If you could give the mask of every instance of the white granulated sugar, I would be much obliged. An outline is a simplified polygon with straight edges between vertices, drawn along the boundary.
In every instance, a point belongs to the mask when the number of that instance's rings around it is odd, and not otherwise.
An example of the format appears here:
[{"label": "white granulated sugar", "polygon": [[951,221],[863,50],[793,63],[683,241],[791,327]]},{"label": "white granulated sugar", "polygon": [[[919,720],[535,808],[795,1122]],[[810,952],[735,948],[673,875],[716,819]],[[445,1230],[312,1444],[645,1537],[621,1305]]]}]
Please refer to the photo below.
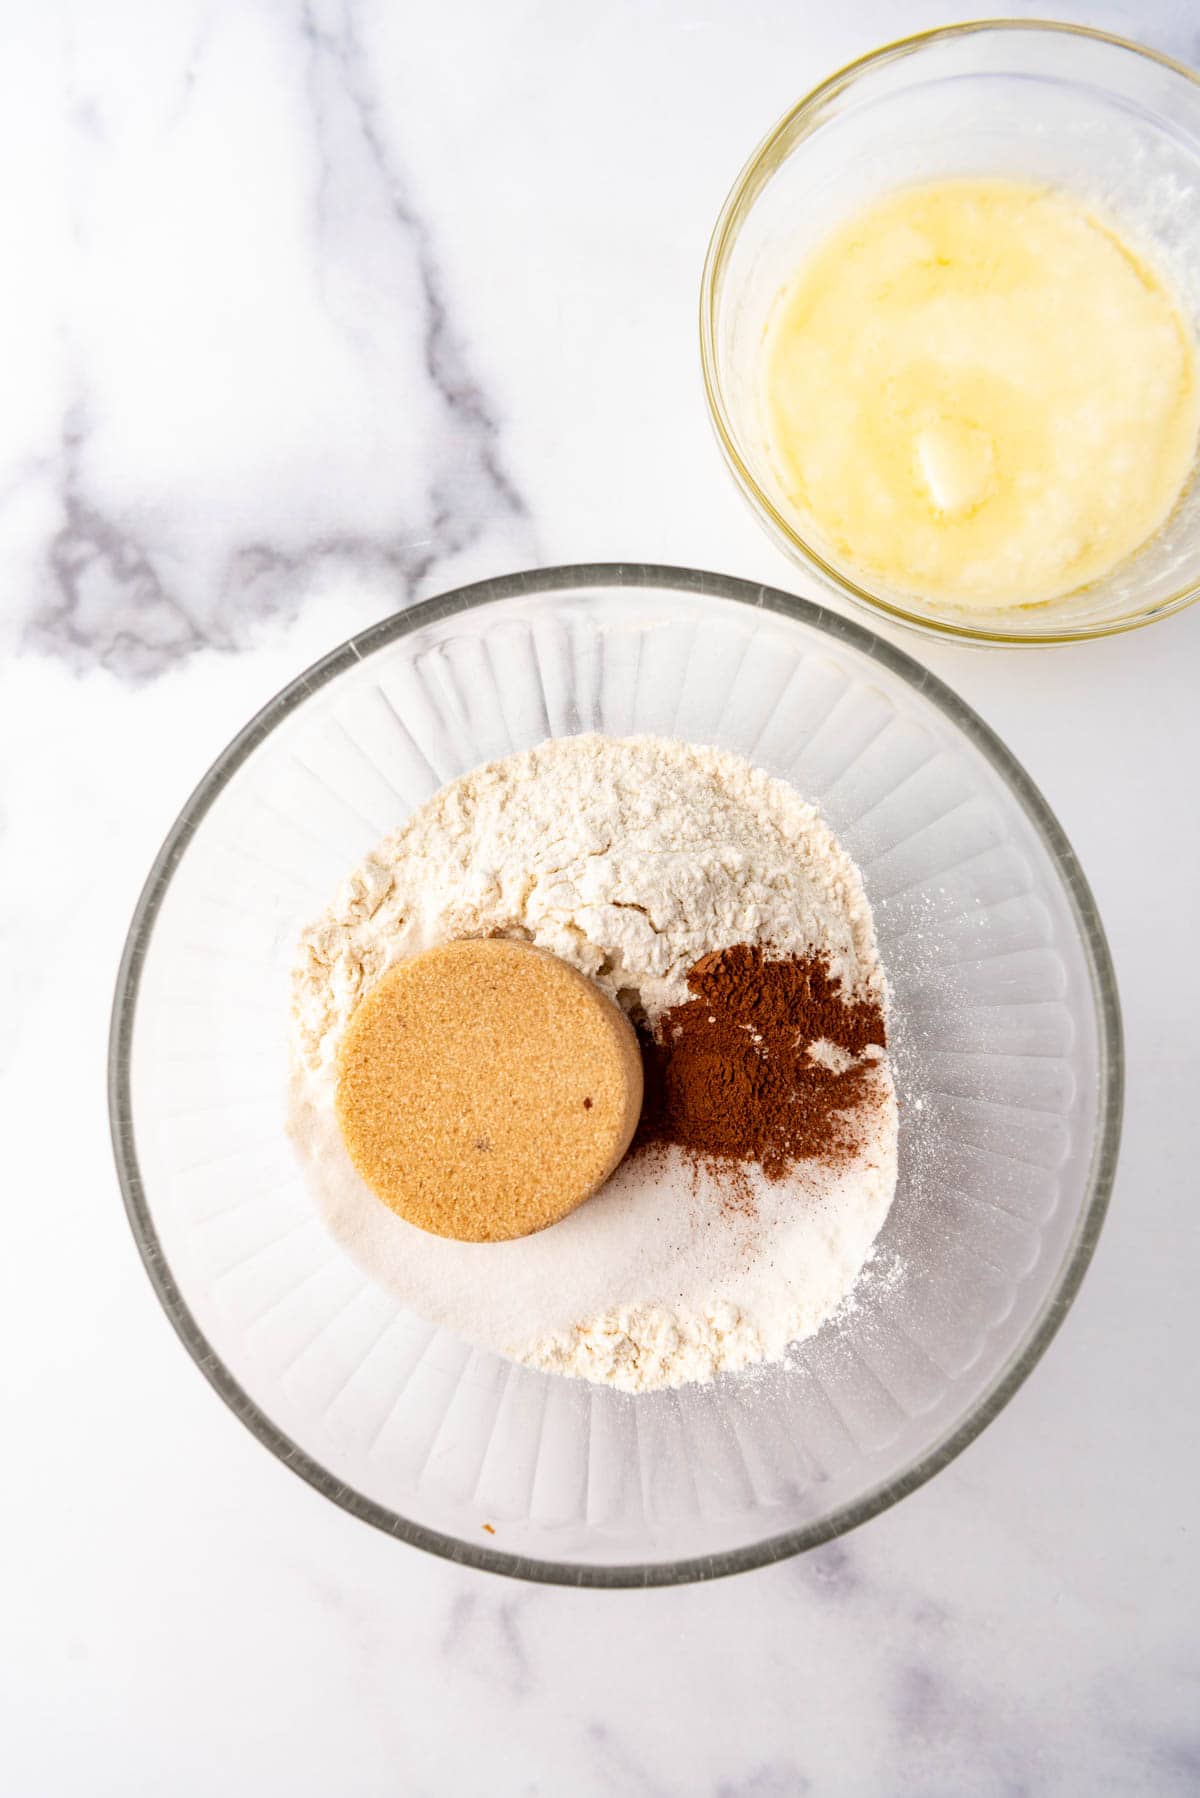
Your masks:
[{"label": "white granulated sugar", "polygon": [[859,1154],[836,1169],[804,1162],[783,1182],[753,1177],[754,1205],[723,1205],[720,1182],[676,1156],[628,1159],[602,1192],[552,1229],[512,1243],[463,1244],[427,1235],[391,1213],[358,1179],[342,1146],[333,1107],[336,1048],[353,1009],[391,962],[450,939],[496,933],[532,941],[587,973],[634,1014],[650,1020],[687,998],[687,972],[706,953],[744,942],[785,955],[821,952],[850,995],[882,999],[884,990],[869,907],[857,871],[818,814],[794,790],[728,753],[660,739],[564,738],[473,771],[440,791],[355,870],[327,913],[305,933],[294,980],[291,1123],[327,1225],[355,1260],[412,1309],[474,1343],[533,1365],[636,1390],[677,1385],[780,1356],[833,1312],[853,1285],[890,1205],[896,1178],[897,1110],[887,1061],[878,1062],[877,1101],[866,1108]]}]

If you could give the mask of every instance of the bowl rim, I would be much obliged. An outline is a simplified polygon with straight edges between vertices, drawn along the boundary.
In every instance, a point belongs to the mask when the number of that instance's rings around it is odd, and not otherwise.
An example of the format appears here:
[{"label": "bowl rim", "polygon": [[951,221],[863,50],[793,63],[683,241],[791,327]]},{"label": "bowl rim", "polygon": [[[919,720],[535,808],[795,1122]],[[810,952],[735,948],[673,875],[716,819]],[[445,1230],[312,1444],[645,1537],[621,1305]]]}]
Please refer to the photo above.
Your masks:
[{"label": "bowl rim", "polygon": [[[1124,1084],[1123,1035],[1114,966],[1093,894],[1063,829],[1032,778],[981,717],[940,680],[900,649],[816,602],[731,576],[660,565],[610,563],[541,568],[485,580],[418,603],[369,626],[311,665],[269,700],[222,750],[185,802],[152,864],[132,916],[117,974],[108,1047],[108,1101],[113,1152],[127,1218],[149,1279],[175,1331],[206,1378],[242,1423],[290,1469],[339,1507],[393,1536],[459,1564],[536,1582],[600,1588],[663,1586],[712,1579],[766,1565],[827,1542],[888,1509],[954,1460],[1002,1410],[1034,1368],[1065,1318],[1093,1255],[1112,1191],[1121,1131]],[[282,721],[347,669],[406,636],[434,623],[507,600],[562,595],[593,588],[647,590],[728,601],[791,619],[873,659],[934,705],[963,732],[1021,804],[1061,877],[1085,949],[1095,1009],[1100,1069],[1100,1091],[1087,1192],[1053,1289],[996,1377],[963,1419],[928,1448],[901,1476],[883,1482],[820,1520],[735,1550],[675,1561],[597,1566],[515,1555],[450,1536],[408,1519],[341,1482],[274,1424],[223,1363],[193,1316],[161,1246],[140,1172],[132,1113],[131,1052],[142,970],[164,895],[201,822],[231,778]]]},{"label": "bowl rim", "polygon": [[736,431],[725,400],[718,368],[716,313],[717,278],[746,196],[792,127],[871,71],[944,42],[984,34],[1030,34],[1088,40],[1131,54],[1200,86],[1200,73],[1172,56],[1100,28],[1049,19],[985,18],[929,28],[891,41],[842,66],[801,97],[767,132],[739,171],[718,213],[705,255],[699,291],[699,333],[702,377],[709,419],[723,457],[750,508],[779,548],[846,602],[931,637],[977,645],[1028,648],[1050,647],[1120,635],[1172,616],[1200,600],[1200,579],[1155,606],[1100,623],[1064,626],[1043,631],[1017,631],[938,619],[879,596],[837,567],[795,529],[749,469],[738,448]]}]

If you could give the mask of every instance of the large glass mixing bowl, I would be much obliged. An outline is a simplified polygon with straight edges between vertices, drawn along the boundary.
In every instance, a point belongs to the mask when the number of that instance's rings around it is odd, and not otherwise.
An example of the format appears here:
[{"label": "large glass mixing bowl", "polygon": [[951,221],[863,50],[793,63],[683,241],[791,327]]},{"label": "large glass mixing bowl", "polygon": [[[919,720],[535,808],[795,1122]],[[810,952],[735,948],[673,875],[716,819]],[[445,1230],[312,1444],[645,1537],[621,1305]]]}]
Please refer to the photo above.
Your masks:
[{"label": "large glass mixing bowl", "polygon": [[[146,1267],[173,1324],[211,1384],[264,1444],[336,1503],[404,1540],[492,1571],[582,1585],[645,1585],[721,1575],[797,1552],[856,1525],[909,1492],[954,1457],[1007,1402],[1062,1321],[1094,1247],[1115,1169],[1121,1106],[1121,1036],[1113,971],[1095,905],[1070,847],[1034,785],[985,725],[945,687],[899,651],[813,604],[723,577],[662,568],[606,566],[540,571],[485,583],[390,617],[332,653],[274,699],[220,756],[171,829],[136,909],[120,973],[111,1040],[112,1133],[128,1212]],[[777,1366],[638,1397],[522,1368],[472,1347],[404,1310],[343,1254],[318,1220],[284,1123],[290,966],[297,936],[364,852],[443,782],[482,762],[561,733],[663,734],[736,750],[817,801],[863,872],[894,992],[892,1033],[902,1108],[901,1179],[870,1275],[847,1312]]]}]

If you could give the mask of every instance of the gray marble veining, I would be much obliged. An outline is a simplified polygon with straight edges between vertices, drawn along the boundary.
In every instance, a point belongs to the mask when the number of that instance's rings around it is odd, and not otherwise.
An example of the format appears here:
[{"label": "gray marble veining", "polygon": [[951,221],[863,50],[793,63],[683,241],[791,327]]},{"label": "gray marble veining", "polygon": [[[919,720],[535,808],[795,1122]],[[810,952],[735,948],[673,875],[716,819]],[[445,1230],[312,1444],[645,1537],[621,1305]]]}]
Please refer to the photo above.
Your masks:
[{"label": "gray marble veining", "polygon": [[[436,255],[434,227],[415,204],[378,118],[380,102],[357,29],[358,8],[305,5],[298,15],[301,55],[293,71],[301,152],[287,173],[298,224],[309,221],[301,252],[313,302],[328,321],[335,356],[344,357],[310,419],[299,419],[301,451],[328,488],[316,518],[280,499],[280,463],[297,454],[297,439],[264,425],[259,452],[242,457],[244,482],[235,517],[216,515],[188,479],[189,463],[221,454],[220,433],[242,430],[237,381],[213,391],[201,432],[188,444],[189,418],[173,413],[171,388],[143,394],[142,413],[156,435],[175,439],[175,477],[168,492],[147,493],[130,441],[131,465],[93,478],[107,451],[95,433],[96,398],[71,368],[77,391],[63,413],[56,466],[48,475],[59,520],[47,540],[21,642],[81,670],[98,665],[131,682],[150,680],[202,648],[237,651],[251,645],[263,623],[286,624],[320,582],[373,580],[392,606],[409,599],[441,563],[460,556],[489,531],[506,531],[536,561],[527,509],[504,463],[499,419],[459,330]],[[372,420],[354,401],[356,387],[387,412],[411,451],[389,479],[386,432],[368,495],[356,489],[338,457],[353,432],[372,432]],[[239,311],[239,290],[253,275],[231,242],[218,345],[231,366],[252,366],[265,347],[256,334],[271,322]],[[169,139],[184,137],[207,89],[227,78],[210,68],[210,34],[201,30],[184,48],[186,70],[162,129]],[[101,164],[113,133],[96,101],[80,96],[67,121],[79,155],[94,149]],[[163,307],[144,322],[188,356],[187,334]],[[72,26],[86,38],[90,21],[77,12]],[[270,248],[272,220],[262,216],[264,248]],[[94,348],[102,359],[110,348],[102,329]],[[73,62],[88,64],[87,46],[75,45]]]},{"label": "gray marble veining", "polygon": [[[1114,947],[1126,1013],[1130,1090],[1121,1176],[1098,1256],[1058,1341],[1008,1409],[951,1468],[868,1526],[801,1559],[702,1588],[604,1594],[519,1586],[418,1553],[340,1513],[267,1455],[208,1389],[168,1330],[127,1235],[109,1156],[102,1078],[113,976],[133,901],[172,816],[222,745],[280,685],[351,632],[411,598],[540,560],[645,558],[716,567],[789,587],[797,578],[742,511],[709,440],[696,364],[695,292],[707,234],[727,184],[761,132],[806,86],[887,37],[976,11],[963,0],[868,0],[840,11],[781,0],[693,0],[685,7],[284,0],[64,1],[0,9],[0,230],[9,253],[0,300],[7,352],[0,434],[0,1069],[7,1231],[0,1267],[9,1526],[0,1536],[0,1786],[49,1798],[118,1794],[572,1798],[1181,1798],[1200,1790],[1196,1590],[1194,1017],[1200,994],[1183,921],[1200,880],[1194,797],[1200,610],[1115,644],[1015,659],[903,642],[982,710],[1047,791],[1092,878]],[[1057,10],[1200,60],[1194,0],[1061,2]]]}]

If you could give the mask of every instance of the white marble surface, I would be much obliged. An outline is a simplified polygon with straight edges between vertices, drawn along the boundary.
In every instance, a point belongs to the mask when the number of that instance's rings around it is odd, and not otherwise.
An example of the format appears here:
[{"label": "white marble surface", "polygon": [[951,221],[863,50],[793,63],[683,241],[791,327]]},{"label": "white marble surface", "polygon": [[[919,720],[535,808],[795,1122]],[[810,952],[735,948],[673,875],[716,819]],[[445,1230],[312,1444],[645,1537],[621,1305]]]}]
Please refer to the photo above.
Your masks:
[{"label": "white marble surface", "polygon": [[[675,561],[795,584],[731,491],[704,422],[694,337],[695,290],[708,227],[730,178],[763,128],[817,76],[885,37],[969,10],[952,5],[749,0],[300,5],[204,0],[39,6],[0,4],[0,322],[8,349],[0,410],[0,956],[0,1088],[7,1170],[0,1320],[7,1449],[0,1603],[0,1787],[15,1794],[571,1794],[573,1798],[792,1798],[792,1794],[1182,1794],[1200,1790],[1194,1491],[1196,1480],[1196,962],[1179,943],[1200,879],[1195,793],[1200,609],[1155,630],[1082,650],[1018,657],[909,645],[977,705],[1031,767],[1075,840],[1107,919],[1123,989],[1131,1071],[1125,1145],[1112,1215],[1084,1291],[1048,1357],[999,1422],[934,1484],[848,1539],[789,1564],[710,1587],[615,1595],[533,1588],[451,1567],[374,1533],[318,1497],[256,1444],[197,1374],[160,1312],[125,1227],[107,1144],[103,1074],[109,995],[126,922],[148,862],[188,789],[243,718],[312,657],[409,597],[524,564],[594,558]],[[1200,61],[1195,0],[1065,6],[1058,8]]]}]

